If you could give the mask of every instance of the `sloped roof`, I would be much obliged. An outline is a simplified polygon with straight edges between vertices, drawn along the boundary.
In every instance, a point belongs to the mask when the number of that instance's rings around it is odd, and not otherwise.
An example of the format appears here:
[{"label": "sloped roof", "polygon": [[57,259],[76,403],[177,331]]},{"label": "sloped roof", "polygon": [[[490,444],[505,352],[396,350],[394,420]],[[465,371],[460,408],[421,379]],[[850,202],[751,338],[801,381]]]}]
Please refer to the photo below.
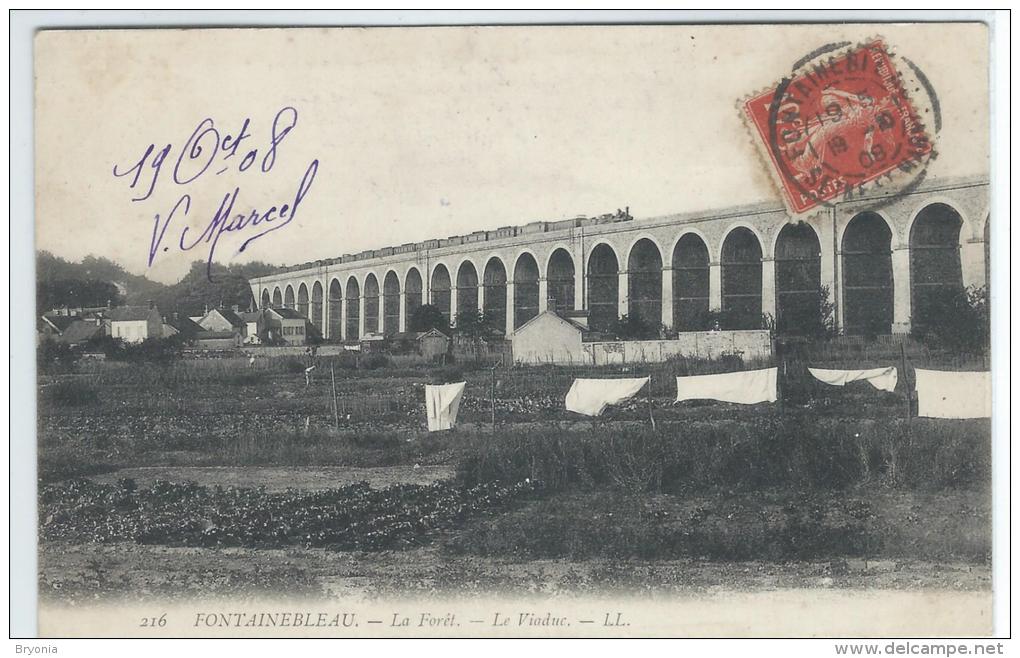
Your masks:
[{"label": "sloped roof", "polygon": [[591,333],[590,329],[571,319],[562,317],[552,310],[546,310],[526,322],[514,331],[514,335],[545,316],[550,316],[558,321],[571,327],[579,331],[582,335]]},{"label": "sloped roof", "polygon": [[240,318],[245,322],[257,322],[261,318],[262,312],[260,311],[250,311],[248,312],[243,312],[239,314]]},{"label": "sloped roof", "polygon": [[155,310],[145,306],[119,306],[111,309],[106,316],[110,321],[144,321],[149,319],[151,314]]},{"label": "sloped roof", "polygon": [[306,319],[294,309],[283,307],[285,308],[273,308],[269,310],[284,319],[301,320]]},{"label": "sloped roof", "polygon": [[73,344],[84,342],[99,334],[102,330],[102,326],[95,323],[83,320],[76,320],[69,325],[59,336],[59,340],[66,343]]},{"label": "sloped roof", "polygon": [[169,319],[166,323],[178,331],[181,336],[188,337],[193,337],[203,331],[202,327],[186,316],[180,316],[176,318]]},{"label": "sloped roof", "polygon": [[41,319],[59,332],[62,332],[75,321],[80,319],[74,316],[62,315],[44,315]]},{"label": "sloped roof", "polygon": [[229,309],[217,308],[219,309],[212,309],[209,313],[215,312],[225,319],[232,327],[243,327],[245,323],[241,319],[236,313]]}]

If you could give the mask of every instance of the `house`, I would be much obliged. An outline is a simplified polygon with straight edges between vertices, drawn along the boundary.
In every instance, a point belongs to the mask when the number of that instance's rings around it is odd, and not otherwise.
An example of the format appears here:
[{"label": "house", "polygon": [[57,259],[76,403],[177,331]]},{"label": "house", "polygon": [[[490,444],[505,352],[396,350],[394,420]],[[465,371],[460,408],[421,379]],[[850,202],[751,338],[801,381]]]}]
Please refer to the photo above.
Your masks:
[{"label": "house", "polygon": [[274,342],[281,339],[286,343],[292,345],[303,345],[306,341],[306,318],[292,308],[270,308],[265,310],[265,320],[266,342]]},{"label": "house", "polygon": [[123,306],[110,309],[106,316],[111,336],[130,343],[138,343],[150,338],[162,338],[162,328],[163,322],[158,310],[151,302],[148,306]]},{"label": "house", "polygon": [[56,339],[59,342],[64,343],[72,347],[76,347],[84,344],[94,338],[104,335],[105,331],[104,325],[101,319],[97,317],[96,318],[84,319],[75,318]]},{"label": "house", "polygon": [[197,323],[204,331],[219,332],[235,332],[242,340],[246,337],[247,323],[239,317],[236,305],[233,310],[221,308],[215,308],[207,311],[205,315]]},{"label": "house", "polygon": [[574,312],[564,318],[551,310],[546,310],[525,323],[511,334],[513,361],[521,363],[585,363],[585,354],[582,345],[586,338],[590,338],[593,332],[588,329],[586,316]]},{"label": "house", "polygon": [[183,340],[187,342],[193,341],[204,329],[199,325],[187,316],[181,316],[176,312],[169,318],[164,318],[164,336],[168,337],[172,335],[177,335]]},{"label": "house", "polygon": [[238,315],[245,325],[244,340],[244,344],[256,345],[261,343],[261,337],[264,333],[265,329],[265,317],[263,311],[240,312]]}]

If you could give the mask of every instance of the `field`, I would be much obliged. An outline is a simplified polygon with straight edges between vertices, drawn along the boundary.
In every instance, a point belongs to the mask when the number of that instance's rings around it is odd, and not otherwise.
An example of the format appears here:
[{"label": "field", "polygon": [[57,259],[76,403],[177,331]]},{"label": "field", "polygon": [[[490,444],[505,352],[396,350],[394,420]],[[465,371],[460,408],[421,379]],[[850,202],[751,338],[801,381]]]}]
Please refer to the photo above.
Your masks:
[{"label": "field", "polygon": [[[906,397],[912,366],[984,369],[985,363],[879,346],[804,354],[781,359],[782,403],[744,407],[715,403],[673,403],[672,376],[736,369],[741,363],[678,361],[607,368],[447,366],[358,364],[333,357],[237,359],[184,360],[164,365],[81,362],[75,371],[39,377],[40,593],[51,601],[204,596],[345,596],[369,598],[398,593],[474,595],[511,592],[543,596],[623,590],[648,594],[829,588],[989,590],[991,569],[990,423],[908,418]],[[565,412],[562,399],[574,376],[652,375],[650,392],[594,421]],[[865,383],[829,388],[804,376],[804,364],[900,365],[901,357],[909,366],[895,393],[878,392]],[[432,434],[425,431],[423,384],[464,379],[469,384],[456,431]],[[316,377],[306,385],[303,369],[311,364]]]}]

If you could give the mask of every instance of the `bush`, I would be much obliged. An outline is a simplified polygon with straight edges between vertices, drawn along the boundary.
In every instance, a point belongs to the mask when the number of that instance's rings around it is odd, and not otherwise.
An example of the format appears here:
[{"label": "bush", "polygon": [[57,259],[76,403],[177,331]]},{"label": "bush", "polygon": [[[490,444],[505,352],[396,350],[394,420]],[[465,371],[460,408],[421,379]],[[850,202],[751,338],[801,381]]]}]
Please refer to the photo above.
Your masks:
[{"label": "bush", "polygon": [[843,489],[876,479],[892,486],[920,489],[977,486],[988,482],[990,474],[990,426],[986,420],[947,423],[914,418],[909,428],[903,419],[856,421],[838,418],[817,419],[801,414],[764,414],[752,422],[698,421],[658,427],[597,428],[586,434],[568,434],[556,429],[510,431],[497,438],[487,434],[468,437],[462,447],[457,476],[467,484],[494,481],[516,482],[527,478],[543,482],[547,489],[605,486],[635,492],[685,494],[720,487],[730,491],[756,491],[778,486],[810,490]]},{"label": "bush", "polygon": [[183,337],[175,336],[167,338],[149,338],[139,343],[127,343],[120,339],[104,335],[91,339],[87,344],[91,349],[102,351],[108,360],[135,363],[154,363],[164,365],[174,362],[180,358],[184,343]]},{"label": "bush", "polygon": [[377,353],[369,354],[361,359],[361,368],[368,370],[375,370],[388,367],[390,364],[390,360],[386,355]]},{"label": "bush", "polygon": [[47,338],[38,345],[37,352],[37,366],[39,374],[61,374],[73,372],[77,366],[78,354],[71,347],[63,343]]},{"label": "bush", "polygon": [[120,355],[120,360],[138,363],[146,362],[166,365],[179,359],[184,342],[177,336],[163,339],[150,338],[138,343],[129,343],[124,345]]},{"label": "bush", "polygon": [[790,301],[781,308],[779,317],[773,324],[777,334],[784,336],[801,336],[819,338],[830,338],[836,335],[835,306],[831,299],[828,286],[822,286],[816,296],[804,296],[801,300]]},{"label": "bush", "polygon": [[912,334],[921,342],[931,348],[975,354],[987,351],[990,344],[990,321],[987,301],[987,287],[965,289],[959,288],[939,288],[928,292],[921,298],[915,298],[916,309],[912,319]]},{"label": "bush", "polygon": [[621,316],[610,325],[608,332],[619,340],[651,340],[659,338],[659,327],[657,323],[653,324],[645,320],[637,313],[633,313]]}]

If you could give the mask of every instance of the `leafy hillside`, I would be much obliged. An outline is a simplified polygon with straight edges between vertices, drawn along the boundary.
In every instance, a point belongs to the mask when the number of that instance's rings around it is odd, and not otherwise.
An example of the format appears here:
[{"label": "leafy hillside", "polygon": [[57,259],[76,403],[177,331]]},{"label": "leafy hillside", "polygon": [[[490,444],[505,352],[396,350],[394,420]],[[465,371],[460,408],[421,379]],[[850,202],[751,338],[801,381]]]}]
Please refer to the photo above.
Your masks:
[{"label": "leafy hillside", "polygon": [[58,306],[100,306],[110,302],[114,304],[145,304],[151,299],[166,316],[174,312],[188,315],[200,315],[206,306],[213,307],[221,304],[228,307],[235,305],[247,310],[252,300],[246,281],[248,277],[258,276],[270,272],[275,266],[260,262],[256,262],[226,266],[213,264],[210,278],[207,274],[206,263],[201,261],[194,262],[188,274],[175,284],[166,285],[126,271],[120,265],[106,258],[87,256],[80,262],[71,262],[45,251],[37,253],[37,305],[40,313]]}]

